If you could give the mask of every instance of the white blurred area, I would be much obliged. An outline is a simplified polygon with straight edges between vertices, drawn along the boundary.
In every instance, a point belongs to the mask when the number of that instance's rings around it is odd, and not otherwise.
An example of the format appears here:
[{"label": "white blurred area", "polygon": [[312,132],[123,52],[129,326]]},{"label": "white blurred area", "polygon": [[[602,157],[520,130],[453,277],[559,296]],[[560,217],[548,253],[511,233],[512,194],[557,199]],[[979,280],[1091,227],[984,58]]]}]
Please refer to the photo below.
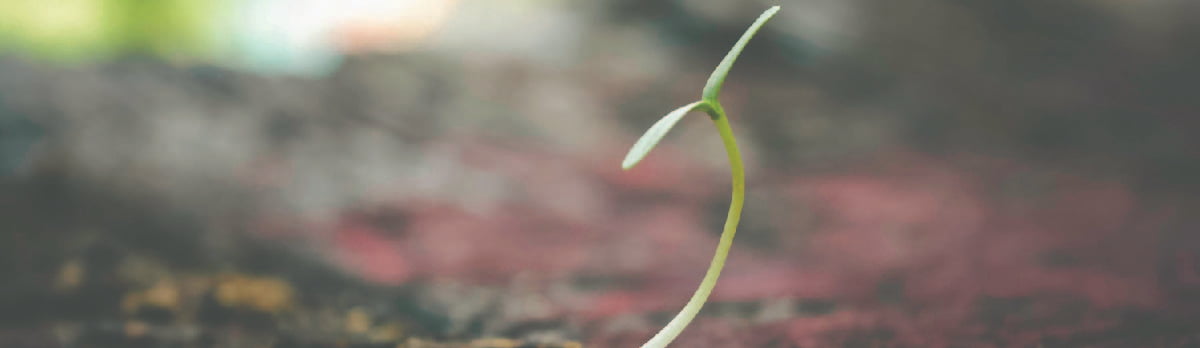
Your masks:
[{"label": "white blurred area", "polygon": [[232,5],[231,32],[235,35],[233,53],[240,64],[257,70],[299,73],[322,73],[334,68],[343,53],[411,50],[423,44],[440,28],[444,26],[451,14],[458,6],[459,0],[248,0]]},{"label": "white blurred area", "polygon": [[256,71],[322,75],[336,68],[345,54],[394,53],[435,50],[449,53],[498,58],[512,56],[550,63],[565,64],[574,57],[567,53],[580,44],[582,15],[570,9],[565,1],[543,0],[489,1],[479,0],[248,0],[234,4],[231,27],[236,38],[233,47],[234,60],[242,66]]}]

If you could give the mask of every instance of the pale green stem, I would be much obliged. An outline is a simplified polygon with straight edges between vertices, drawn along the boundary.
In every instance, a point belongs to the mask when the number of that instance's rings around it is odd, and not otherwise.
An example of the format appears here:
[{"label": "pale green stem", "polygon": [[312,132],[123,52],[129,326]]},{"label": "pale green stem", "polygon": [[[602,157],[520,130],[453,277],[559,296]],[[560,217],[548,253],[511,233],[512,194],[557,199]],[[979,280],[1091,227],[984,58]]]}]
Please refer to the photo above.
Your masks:
[{"label": "pale green stem", "polygon": [[645,344],[641,348],[664,348],[682,332],[696,316],[706,302],[717,282],[731,248],[743,208],[745,192],[745,179],[744,168],[739,150],[729,122],[720,104],[713,100],[708,103],[706,110],[711,117],[720,134],[730,162],[732,187],[732,196],[726,221],[715,254],[701,283],[691,298],[684,307],[667,325]]}]

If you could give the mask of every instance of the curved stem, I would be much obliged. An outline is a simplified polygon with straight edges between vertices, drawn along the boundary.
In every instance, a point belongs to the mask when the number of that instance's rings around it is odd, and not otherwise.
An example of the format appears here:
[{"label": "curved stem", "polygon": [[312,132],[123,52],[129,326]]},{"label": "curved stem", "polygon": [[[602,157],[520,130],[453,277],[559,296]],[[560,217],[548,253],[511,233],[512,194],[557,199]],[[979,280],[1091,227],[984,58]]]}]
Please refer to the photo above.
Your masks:
[{"label": "curved stem", "polygon": [[734,135],[727,118],[721,105],[714,100],[709,102],[707,110],[720,134],[727,153],[731,169],[732,195],[727,217],[715,254],[705,275],[699,287],[681,311],[659,332],[655,336],[642,346],[642,348],[664,348],[679,335],[696,316],[703,306],[715,286],[724,266],[734,238],[743,208],[745,192],[745,179],[744,168]]}]

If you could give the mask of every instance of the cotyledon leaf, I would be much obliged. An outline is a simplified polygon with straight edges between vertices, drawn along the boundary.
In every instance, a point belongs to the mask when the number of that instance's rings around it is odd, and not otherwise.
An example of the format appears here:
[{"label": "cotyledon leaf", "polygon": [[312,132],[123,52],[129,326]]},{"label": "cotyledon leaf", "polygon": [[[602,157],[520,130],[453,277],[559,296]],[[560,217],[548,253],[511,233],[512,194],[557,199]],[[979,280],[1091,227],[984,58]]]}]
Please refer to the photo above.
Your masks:
[{"label": "cotyledon leaf", "polygon": [[757,19],[743,34],[711,74],[702,92],[702,101],[714,102],[718,97],[726,78],[734,63],[740,55],[747,44],[756,34],[765,23],[779,11],[780,6],[773,6],[761,14]]},{"label": "cotyledon leaf", "polygon": [[707,104],[702,101],[696,101],[676,109],[667,114],[648,129],[636,142],[632,147],[623,161],[622,164],[623,169],[627,170],[633,167],[645,157],[660,141],[679,120],[688,113],[694,110],[703,109]]}]

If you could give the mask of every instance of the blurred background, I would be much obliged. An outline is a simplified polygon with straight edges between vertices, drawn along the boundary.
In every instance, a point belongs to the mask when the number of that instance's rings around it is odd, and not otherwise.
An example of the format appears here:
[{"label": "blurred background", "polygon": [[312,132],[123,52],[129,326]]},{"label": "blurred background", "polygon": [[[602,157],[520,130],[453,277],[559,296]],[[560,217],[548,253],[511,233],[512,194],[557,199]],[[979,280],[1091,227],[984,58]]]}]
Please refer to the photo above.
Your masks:
[{"label": "blurred background", "polygon": [[561,0],[0,0],[0,346],[17,347],[628,347],[646,340],[687,300],[708,265],[728,204],[727,167],[719,138],[704,117],[687,118],[639,168],[623,173],[618,163],[635,138],[661,115],[697,98],[708,74],[755,16],[772,4],[784,7],[743,53],[721,95],[747,159],[749,197],[740,234],[714,299],[677,347],[1182,347],[1200,344],[1200,239],[1198,228],[1200,76],[1200,3],[1186,0],[786,1],[648,0],[579,1]]}]

